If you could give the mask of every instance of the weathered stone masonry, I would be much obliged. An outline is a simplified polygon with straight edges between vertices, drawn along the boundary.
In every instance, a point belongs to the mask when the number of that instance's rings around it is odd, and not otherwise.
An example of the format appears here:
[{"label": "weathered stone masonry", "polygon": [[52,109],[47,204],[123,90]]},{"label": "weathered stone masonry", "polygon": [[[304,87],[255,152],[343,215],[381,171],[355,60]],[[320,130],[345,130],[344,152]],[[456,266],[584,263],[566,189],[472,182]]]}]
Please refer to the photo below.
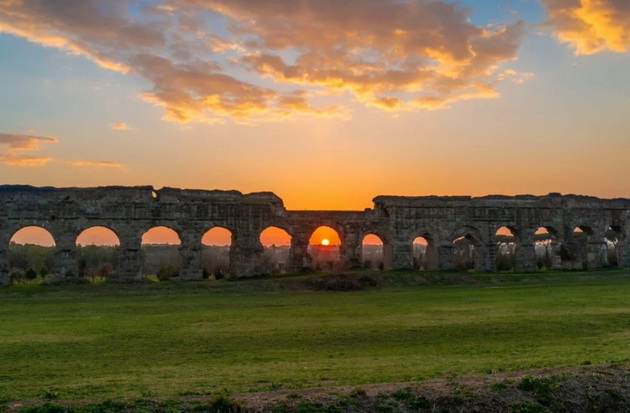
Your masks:
[{"label": "weathered stone masonry", "polygon": [[[307,251],[310,236],[319,226],[326,225],[338,231],[341,241],[340,253],[342,265],[348,269],[361,263],[362,238],[369,233],[379,236],[384,244],[384,265],[386,269],[407,269],[413,267],[412,247],[415,237],[422,236],[429,241],[427,253],[431,269],[454,269],[454,239],[464,236],[475,244],[475,265],[478,270],[495,271],[497,248],[496,230],[505,226],[513,232],[516,240],[515,269],[519,271],[535,270],[534,234],[539,227],[545,227],[554,237],[554,268],[595,268],[608,265],[605,232],[612,229],[617,235],[617,263],[622,266],[630,266],[630,253],[627,241],[630,231],[630,200],[554,194],[544,196],[428,197],[377,196],[374,200],[374,208],[361,211],[287,211],[280,198],[269,192],[245,194],[235,191],[212,191],[165,188],[156,191],[151,186],[130,187],[61,188],[6,185],[0,187],[0,283],[8,283],[7,249],[11,238],[19,229],[29,226],[39,226],[49,231],[55,239],[56,247],[54,273],[77,274],[76,239],[83,230],[95,226],[107,227],[116,233],[120,241],[120,251],[116,274],[119,280],[138,280],[142,264],[140,251],[142,234],[156,226],[166,226],[176,231],[181,239],[182,266],[180,273],[183,279],[198,279],[202,277],[201,257],[203,233],[216,226],[227,228],[234,234],[230,251],[231,275],[238,276],[256,275],[263,248],[259,240],[260,233],[271,225],[285,230],[292,236],[289,268],[295,270],[310,266],[310,258]],[[585,234],[581,242],[575,242],[573,229],[579,227]]]}]

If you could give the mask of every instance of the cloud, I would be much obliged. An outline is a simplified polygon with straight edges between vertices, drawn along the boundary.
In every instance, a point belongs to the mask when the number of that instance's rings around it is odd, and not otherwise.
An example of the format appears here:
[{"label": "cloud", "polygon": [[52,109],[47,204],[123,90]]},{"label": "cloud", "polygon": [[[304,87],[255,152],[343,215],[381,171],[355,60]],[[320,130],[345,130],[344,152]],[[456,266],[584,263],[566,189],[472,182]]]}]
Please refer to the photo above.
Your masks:
[{"label": "cloud", "polygon": [[110,126],[113,130],[122,131],[126,131],[131,130],[131,127],[127,124],[123,122],[119,123],[110,124]]},{"label": "cloud", "polygon": [[451,102],[466,98],[496,96],[496,92],[489,93],[494,79],[493,74],[501,63],[515,58],[524,31],[522,23],[491,29],[474,26],[468,19],[467,10],[456,5],[440,1],[352,0],[342,2],[329,0],[307,2],[283,1],[279,0],[253,3],[246,0],[213,0],[201,2],[191,0],[187,3],[203,4],[232,18],[232,33],[245,38],[253,51],[244,55],[239,61],[249,69],[278,83],[294,83],[303,86],[313,86],[330,93],[348,93],[364,105],[378,107],[388,110],[411,110],[421,107],[442,107]]},{"label": "cloud", "polygon": [[51,137],[36,136],[16,134],[0,133],[0,147],[4,147],[0,153],[0,161],[6,165],[23,166],[41,166],[53,159],[49,157],[24,155],[23,152],[30,152],[39,151],[41,143],[55,143],[59,141],[55,138]]},{"label": "cloud", "polygon": [[83,55],[106,68],[127,73],[130,69],[124,62],[124,54],[133,49],[149,49],[163,45],[165,40],[158,27],[131,20],[128,9],[129,5],[127,1],[121,0],[104,1],[100,0],[11,0],[0,3],[0,32],[5,32],[24,37],[33,42],[66,50],[71,53]]},{"label": "cloud", "polygon": [[563,42],[568,43],[574,49],[576,54],[592,54],[606,50],[617,52],[627,52],[630,46],[630,3],[626,0],[541,0],[546,8],[547,19],[553,28],[556,36]]},{"label": "cloud", "polygon": [[74,166],[89,166],[102,167],[121,168],[125,167],[121,164],[113,161],[99,161],[79,160],[71,160],[64,163]]},{"label": "cloud", "polygon": [[7,165],[16,166],[41,166],[51,161],[54,158],[48,157],[20,156],[0,156],[0,162],[1,162]]},{"label": "cloud", "polygon": [[[349,106],[354,103],[389,111],[444,107],[458,100],[497,97],[494,87],[502,63],[515,59],[524,31],[522,22],[490,28],[473,25],[469,18],[469,10],[447,0],[260,0],[161,0],[149,6],[129,0],[12,0],[0,3],[0,31],[24,37],[33,42],[84,56],[105,68],[142,77],[150,86],[141,95],[145,101],[164,108],[167,121],[221,123],[227,120],[272,119],[306,116],[347,116]],[[345,106],[312,103],[345,100]],[[225,22],[225,27],[217,26],[217,21]]]},{"label": "cloud", "polygon": [[521,84],[533,78],[536,75],[532,72],[518,72],[512,69],[507,69],[498,74],[497,79],[500,80],[508,80],[513,82],[517,84]]}]

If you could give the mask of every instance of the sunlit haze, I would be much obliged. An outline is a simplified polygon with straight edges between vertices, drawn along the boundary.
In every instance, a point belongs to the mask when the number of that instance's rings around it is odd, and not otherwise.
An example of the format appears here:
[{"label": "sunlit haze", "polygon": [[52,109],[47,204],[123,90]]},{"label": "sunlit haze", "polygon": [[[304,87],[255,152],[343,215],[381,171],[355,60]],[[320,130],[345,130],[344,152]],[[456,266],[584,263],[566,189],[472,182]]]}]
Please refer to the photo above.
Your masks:
[{"label": "sunlit haze", "polygon": [[[361,210],[371,206],[374,195],[456,195],[576,193],[605,197],[630,197],[630,80],[630,9],[623,0],[507,0],[498,2],[466,0],[280,0],[136,1],[114,0],[69,0],[62,2],[16,0],[0,2],[0,183],[57,186],[146,185],[204,189],[235,189],[242,192],[271,191],[282,198],[287,209]],[[146,243],[180,243],[176,233],[161,229],[142,238]],[[118,241],[109,234],[84,234],[79,243],[113,245]],[[227,245],[232,241],[228,230],[203,237],[206,245]],[[289,245],[290,240],[278,230],[260,237],[263,244]],[[332,246],[339,243],[335,231],[312,239],[318,245],[326,237]]]}]

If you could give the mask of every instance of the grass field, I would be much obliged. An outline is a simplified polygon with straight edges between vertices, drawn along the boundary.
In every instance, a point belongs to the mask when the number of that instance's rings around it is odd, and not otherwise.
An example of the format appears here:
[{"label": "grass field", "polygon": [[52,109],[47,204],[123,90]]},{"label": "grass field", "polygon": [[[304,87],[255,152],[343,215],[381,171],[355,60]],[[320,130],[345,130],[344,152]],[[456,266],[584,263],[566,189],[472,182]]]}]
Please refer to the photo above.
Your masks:
[{"label": "grass field", "polygon": [[51,394],[66,398],[112,398],[205,394],[226,389],[234,392],[417,380],[550,366],[562,366],[627,360],[630,356],[630,270],[620,270],[594,273],[556,273],[477,275],[443,275],[421,276],[396,272],[377,277],[380,287],[354,292],[304,291],[294,287],[306,276],[239,281],[121,285],[111,284],[61,286],[16,286],[0,289],[0,398],[8,401]]}]

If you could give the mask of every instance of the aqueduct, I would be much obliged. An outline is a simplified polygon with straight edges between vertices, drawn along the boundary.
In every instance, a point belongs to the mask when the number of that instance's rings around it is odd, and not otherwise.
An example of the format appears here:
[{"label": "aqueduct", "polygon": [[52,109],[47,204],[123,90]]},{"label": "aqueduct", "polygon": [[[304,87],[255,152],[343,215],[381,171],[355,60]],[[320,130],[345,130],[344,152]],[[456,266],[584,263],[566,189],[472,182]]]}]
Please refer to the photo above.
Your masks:
[{"label": "aqueduct", "polygon": [[[206,230],[219,226],[232,231],[230,254],[230,273],[239,277],[260,273],[259,263],[263,248],[259,239],[260,233],[270,226],[284,229],[291,237],[288,268],[294,271],[309,266],[308,240],[315,229],[323,225],[336,229],[341,240],[340,253],[341,264],[348,269],[360,265],[363,236],[375,233],[383,242],[384,268],[389,269],[410,269],[413,265],[413,240],[420,235],[428,240],[432,258],[430,269],[450,270],[455,267],[454,240],[466,237],[475,247],[475,268],[482,271],[496,271],[498,237],[497,230],[505,226],[514,234],[514,269],[518,271],[536,270],[534,240],[537,229],[544,228],[552,235],[552,268],[596,268],[609,265],[606,240],[612,230],[615,235],[615,265],[630,266],[630,248],[627,241],[630,234],[630,199],[602,199],[586,196],[551,194],[544,196],[432,196],[420,197],[376,196],[373,208],[362,211],[286,211],[281,199],[270,192],[243,194],[237,191],[213,191],[167,188],[156,190],[150,186],[126,187],[64,188],[0,185],[0,285],[8,282],[8,246],[13,235],[22,228],[32,226],[44,228],[53,236],[56,246],[53,273],[70,275],[77,274],[76,239],[85,229],[97,226],[110,228],[120,239],[116,279],[123,281],[139,279],[142,263],[141,250],[142,234],[155,226],[165,226],[176,231],[181,241],[181,279],[198,279],[202,278],[201,239]],[[582,234],[579,239],[574,235],[577,227]]]}]

